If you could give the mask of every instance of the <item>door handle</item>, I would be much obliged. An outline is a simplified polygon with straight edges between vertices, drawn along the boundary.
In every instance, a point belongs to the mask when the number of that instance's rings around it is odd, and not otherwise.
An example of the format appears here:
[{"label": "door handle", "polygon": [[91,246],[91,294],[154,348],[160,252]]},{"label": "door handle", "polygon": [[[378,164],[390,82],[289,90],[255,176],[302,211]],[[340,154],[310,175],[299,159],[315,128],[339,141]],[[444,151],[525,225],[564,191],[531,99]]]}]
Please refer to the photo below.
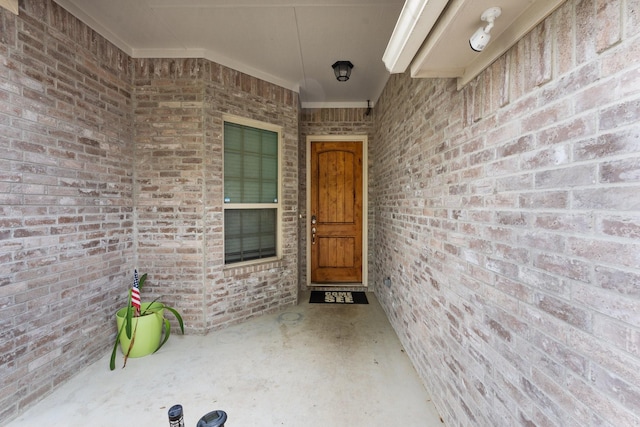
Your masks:
[{"label": "door handle", "polygon": [[316,216],[312,214],[311,221],[312,226],[311,231],[312,235],[312,239],[311,241],[312,245],[315,245],[315,241],[316,231],[317,231],[315,226],[317,222]]}]

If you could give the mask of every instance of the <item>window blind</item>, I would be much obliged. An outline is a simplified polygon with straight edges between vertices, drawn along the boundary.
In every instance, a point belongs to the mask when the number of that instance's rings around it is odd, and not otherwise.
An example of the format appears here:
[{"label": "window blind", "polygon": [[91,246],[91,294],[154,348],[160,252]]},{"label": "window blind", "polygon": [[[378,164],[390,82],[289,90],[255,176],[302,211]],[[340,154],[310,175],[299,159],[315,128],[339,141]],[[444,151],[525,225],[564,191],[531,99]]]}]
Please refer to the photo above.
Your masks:
[{"label": "window blind", "polygon": [[225,123],[224,180],[225,203],[276,203],[278,196],[278,134],[275,132],[253,128],[232,123]]},{"label": "window blind", "polygon": [[278,210],[272,205],[278,202],[278,133],[230,122],[224,122],[224,201],[226,205],[232,205],[224,210],[224,219],[225,263],[228,264],[277,256],[277,226]]}]

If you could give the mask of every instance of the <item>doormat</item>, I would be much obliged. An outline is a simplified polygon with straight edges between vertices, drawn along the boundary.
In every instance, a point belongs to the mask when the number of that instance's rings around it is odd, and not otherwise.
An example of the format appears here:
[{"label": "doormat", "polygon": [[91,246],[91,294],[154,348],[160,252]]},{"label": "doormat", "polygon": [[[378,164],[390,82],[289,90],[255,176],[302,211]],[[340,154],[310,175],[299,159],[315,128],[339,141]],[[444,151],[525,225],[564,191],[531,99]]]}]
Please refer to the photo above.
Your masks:
[{"label": "doormat", "polygon": [[368,301],[365,292],[337,291],[311,291],[309,303],[326,303],[349,304],[368,304]]}]

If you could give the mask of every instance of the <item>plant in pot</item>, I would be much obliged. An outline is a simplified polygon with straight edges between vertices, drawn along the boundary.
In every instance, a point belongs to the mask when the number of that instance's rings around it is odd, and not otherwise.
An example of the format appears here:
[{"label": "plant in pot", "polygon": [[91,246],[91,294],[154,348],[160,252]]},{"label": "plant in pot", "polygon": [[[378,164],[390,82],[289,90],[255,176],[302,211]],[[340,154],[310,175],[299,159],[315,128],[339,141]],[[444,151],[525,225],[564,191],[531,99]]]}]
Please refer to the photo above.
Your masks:
[{"label": "plant in pot", "polygon": [[119,343],[124,357],[123,369],[129,357],[142,357],[156,352],[166,343],[170,336],[171,328],[170,322],[164,315],[166,311],[172,312],[178,322],[181,331],[184,335],[184,327],[183,320],[178,311],[155,300],[143,303],[140,299],[140,293],[147,277],[146,273],[138,278],[137,269],[134,273],[134,286],[129,290],[127,305],[116,312],[117,330],[118,330],[110,358],[110,370],[114,370],[117,350]]}]

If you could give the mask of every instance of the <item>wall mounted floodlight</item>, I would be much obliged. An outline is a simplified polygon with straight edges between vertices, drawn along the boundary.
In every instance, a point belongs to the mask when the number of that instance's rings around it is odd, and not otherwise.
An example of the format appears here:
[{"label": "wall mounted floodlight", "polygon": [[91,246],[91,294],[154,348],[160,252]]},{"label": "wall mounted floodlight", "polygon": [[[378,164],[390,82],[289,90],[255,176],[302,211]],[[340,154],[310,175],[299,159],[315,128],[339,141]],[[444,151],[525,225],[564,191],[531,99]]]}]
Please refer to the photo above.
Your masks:
[{"label": "wall mounted floodlight", "polygon": [[469,40],[469,42],[471,49],[477,52],[481,52],[487,45],[491,39],[490,32],[494,25],[495,19],[501,15],[501,7],[493,7],[484,11],[481,17],[481,21],[487,22],[486,26],[478,28],[474,33]]}]

